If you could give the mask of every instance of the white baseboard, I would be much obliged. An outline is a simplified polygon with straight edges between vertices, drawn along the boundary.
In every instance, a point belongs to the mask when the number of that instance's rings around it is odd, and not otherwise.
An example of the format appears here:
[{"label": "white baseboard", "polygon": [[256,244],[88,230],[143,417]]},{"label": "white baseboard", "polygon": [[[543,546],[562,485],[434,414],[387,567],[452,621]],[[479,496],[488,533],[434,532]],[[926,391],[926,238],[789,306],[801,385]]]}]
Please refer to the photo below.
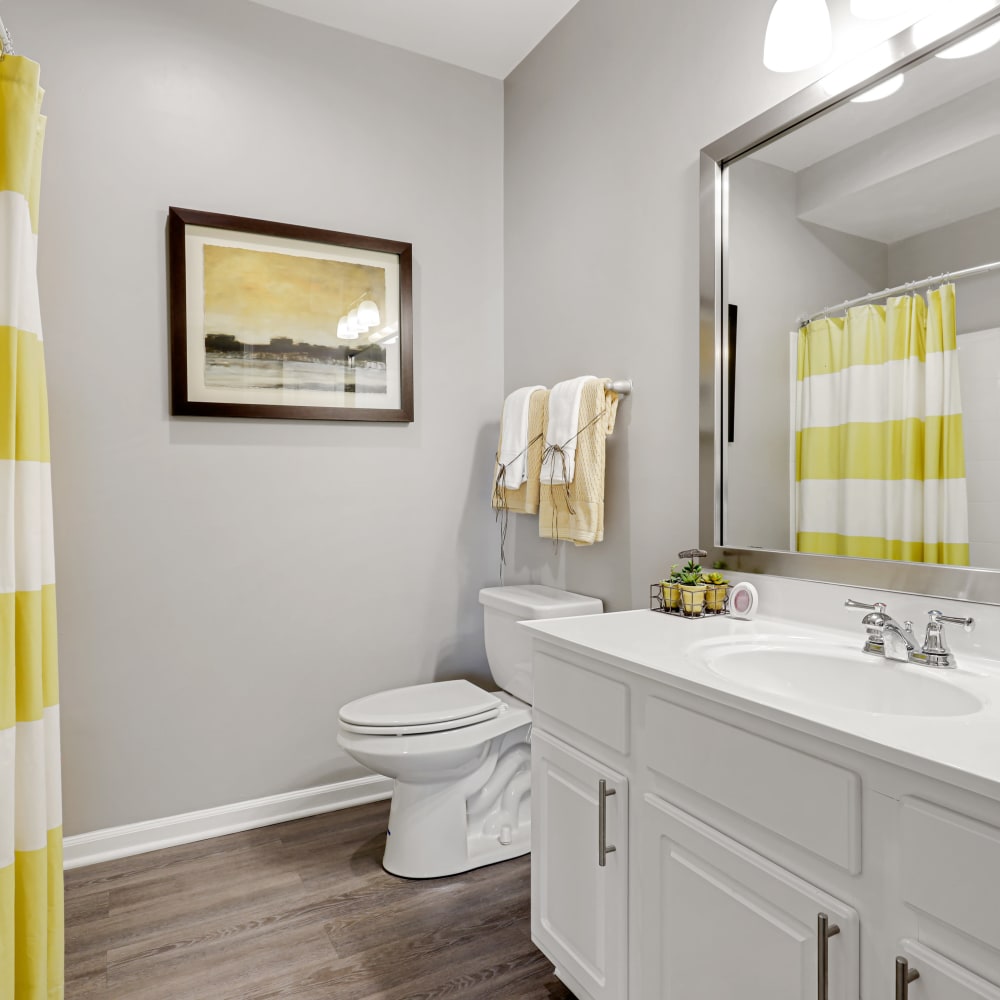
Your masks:
[{"label": "white baseboard", "polygon": [[219,836],[345,808],[391,797],[392,779],[376,775],[234,804],[70,836],[64,838],[64,868],[69,869]]}]

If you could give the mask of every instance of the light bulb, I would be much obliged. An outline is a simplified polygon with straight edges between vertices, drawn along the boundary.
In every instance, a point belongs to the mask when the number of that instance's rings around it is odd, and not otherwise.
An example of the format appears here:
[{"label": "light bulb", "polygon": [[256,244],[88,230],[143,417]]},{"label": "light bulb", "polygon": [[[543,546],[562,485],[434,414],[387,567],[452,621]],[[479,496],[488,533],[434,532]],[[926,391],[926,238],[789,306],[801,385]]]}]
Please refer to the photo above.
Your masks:
[{"label": "light bulb", "polygon": [[839,67],[822,80],[823,87],[830,96],[835,96],[853,87],[891,65],[893,58],[890,46],[885,42],[872,49],[864,52],[847,63]]},{"label": "light bulb", "polygon": [[1000,22],[990,25],[969,37],[937,53],[938,58],[947,59],[963,58],[978,54],[990,48],[1000,41]]},{"label": "light bulb", "polygon": [[776,72],[793,72],[810,68],[824,62],[831,54],[833,46],[830,14],[825,0],[776,0],[770,15],[765,36],[763,62],[765,67]]},{"label": "light bulb", "polygon": [[[970,21],[991,8],[993,0],[955,0],[914,24],[912,28],[913,41],[919,48],[927,45],[957,30]],[[970,38],[958,43],[950,48],[957,48],[973,40]]]},{"label": "light bulb", "polygon": [[357,312],[359,323],[367,329],[379,325],[381,319],[377,305],[372,299],[364,299],[357,308]]},{"label": "light bulb", "polygon": [[902,87],[904,80],[904,74],[898,74],[878,85],[873,87],[852,99],[852,103],[865,103],[877,101],[887,97],[895,93]]}]

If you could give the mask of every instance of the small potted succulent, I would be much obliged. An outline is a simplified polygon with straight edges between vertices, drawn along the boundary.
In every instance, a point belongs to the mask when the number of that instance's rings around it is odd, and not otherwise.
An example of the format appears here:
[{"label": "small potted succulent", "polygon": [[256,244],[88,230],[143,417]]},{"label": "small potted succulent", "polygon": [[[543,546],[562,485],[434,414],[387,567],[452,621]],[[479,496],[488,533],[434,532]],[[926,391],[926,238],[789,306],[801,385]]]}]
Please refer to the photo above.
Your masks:
[{"label": "small potted succulent", "polygon": [[662,595],[664,606],[668,609],[677,609],[680,605],[680,590],[679,588],[681,573],[676,563],[671,566],[671,572],[668,577],[660,581]]},{"label": "small potted succulent", "polygon": [[721,572],[714,571],[702,575],[702,582],[706,583],[705,604],[708,612],[719,613],[724,610],[726,596],[728,591],[729,583]]},{"label": "small potted succulent", "polygon": [[707,587],[703,580],[703,571],[701,566],[691,559],[680,571],[679,577],[681,608],[684,614],[690,616],[701,615],[704,609]]}]

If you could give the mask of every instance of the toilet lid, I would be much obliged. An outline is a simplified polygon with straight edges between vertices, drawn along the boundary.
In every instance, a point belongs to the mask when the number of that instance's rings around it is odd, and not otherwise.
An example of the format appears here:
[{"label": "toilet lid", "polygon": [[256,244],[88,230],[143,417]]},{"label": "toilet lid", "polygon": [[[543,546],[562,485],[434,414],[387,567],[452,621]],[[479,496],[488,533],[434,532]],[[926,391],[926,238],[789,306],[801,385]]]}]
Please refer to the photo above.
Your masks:
[{"label": "toilet lid", "polygon": [[502,703],[498,697],[462,679],[393,689],[362,698],[345,705],[339,712],[341,725],[350,731],[362,733],[408,734],[443,731],[471,725],[494,718],[501,712]]}]

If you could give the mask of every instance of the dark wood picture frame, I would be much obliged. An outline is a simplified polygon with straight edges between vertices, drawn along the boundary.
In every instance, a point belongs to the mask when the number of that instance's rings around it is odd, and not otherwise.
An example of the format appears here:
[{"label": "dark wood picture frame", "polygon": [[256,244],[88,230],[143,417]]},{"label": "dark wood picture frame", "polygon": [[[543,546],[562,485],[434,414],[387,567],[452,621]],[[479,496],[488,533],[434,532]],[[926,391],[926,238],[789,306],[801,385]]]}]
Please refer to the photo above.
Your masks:
[{"label": "dark wood picture frame", "polygon": [[[171,388],[171,414],[186,416],[402,422],[413,421],[412,244],[276,222],[170,207],[167,226]],[[203,290],[205,262],[190,251],[191,227],[197,227],[198,238],[211,245],[210,231],[218,233],[223,255],[260,251],[258,259],[281,257],[281,265],[295,269],[295,243],[302,243],[302,267],[349,268],[378,272],[380,268],[339,260],[336,253],[382,262],[385,278],[383,313],[395,318],[384,345],[375,339],[378,331],[358,347],[339,341],[333,324],[321,334],[322,344],[300,343],[283,332],[268,342],[244,343],[235,334],[209,334],[208,304]],[[286,385],[224,387],[239,380],[228,369],[240,372],[255,365],[267,365],[269,373],[297,366],[306,403],[274,401],[274,388],[289,396]],[[240,302],[239,283],[228,276],[226,288],[234,305],[233,325],[238,322],[237,311],[252,310],[256,287]],[[210,350],[224,360],[211,368],[230,379],[230,383],[210,384],[208,358]],[[317,386],[300,372],[310,368],[337,382]],[[324,405],[316,400],[326,394],[343,404],[370,402],[374,405]],[[356,361],[366,351],[381,357],[381,362]],[[243,279],[248,288],[254,284],[252,276]],[[332,312],[324,322],[337,323]],[[330,247],[330,260],[322,255]]]}]

